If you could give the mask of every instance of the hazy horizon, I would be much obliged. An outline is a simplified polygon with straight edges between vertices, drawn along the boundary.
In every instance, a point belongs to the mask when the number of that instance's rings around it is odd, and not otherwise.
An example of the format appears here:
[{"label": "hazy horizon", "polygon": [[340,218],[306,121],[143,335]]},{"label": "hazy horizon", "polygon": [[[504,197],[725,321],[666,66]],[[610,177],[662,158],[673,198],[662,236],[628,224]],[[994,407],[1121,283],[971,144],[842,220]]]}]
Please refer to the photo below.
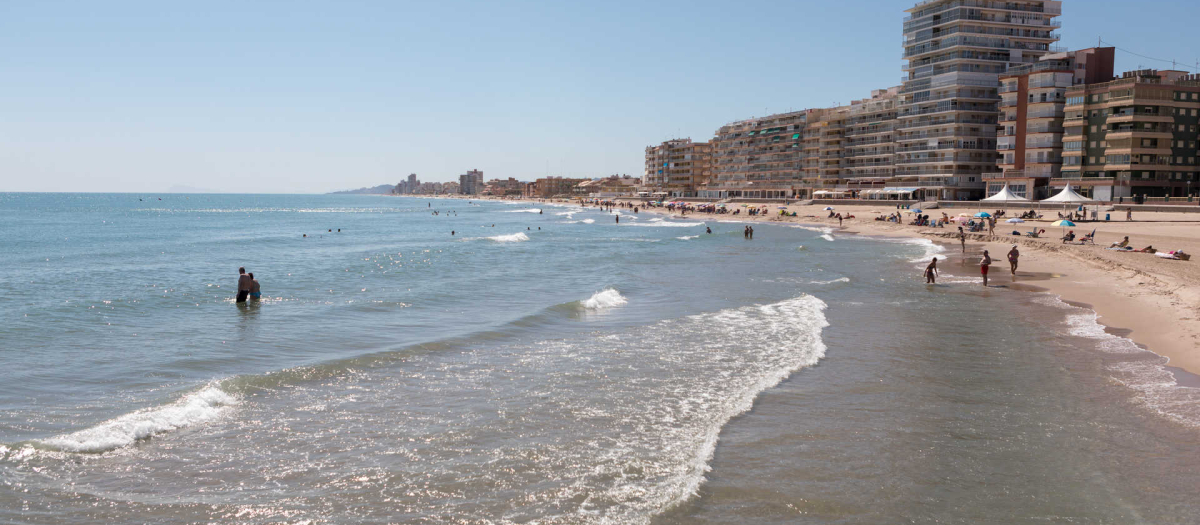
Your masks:
[{"label": "hazy horizon", "polygon": [[[910,1],[794,2],[763,8],[708,2],[545,4],[530,1],[414,3],[366,0],[352,3],[217,2],[200,5],[171,5],[141,1],[94,4],[19,3],[8,5],[0,44],[14,52],[0,58],[7,79],[0,87],[6,117],[0,127],[0,191],[163,192],[180,185],[229,193],[321,193],[396,183],[415,172],[422,181],[447,182],[474,168],[487,178],[598,177],[614,174],[642,175],[644,147],[678,136],[706,141],[724,123],[784,111],[844,104],[901,82],[901,25]],[[1141,3],[1066,0],[1059,45],[1074,49],[1095,46],[1099,37],[1131,52],[1117,52],[1118,72],[1140,67],[1171,68],[1171,63],[1134,55],[1200,62],[1185,42],[1200,6],[1179,1]],[[1165,16],[1136,16],[1148,10]]]}]

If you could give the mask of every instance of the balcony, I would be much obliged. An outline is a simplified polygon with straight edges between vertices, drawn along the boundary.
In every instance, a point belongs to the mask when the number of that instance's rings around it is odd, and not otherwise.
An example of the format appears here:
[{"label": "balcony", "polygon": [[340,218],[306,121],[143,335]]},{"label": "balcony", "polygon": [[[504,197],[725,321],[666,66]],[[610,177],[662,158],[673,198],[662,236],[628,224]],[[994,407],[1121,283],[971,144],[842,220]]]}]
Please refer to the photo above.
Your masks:
[{"label": "balcony", "polygon": [[1036,18],[1006,15],[979,14],[964,10],[959,12],[947,15],[935,20],[914,21],[904,22],[903,32],[907,34],[962,20],[975,21],[991,23],[1017,25],[1025,27],[1061,28],[1062,23],[1052,18]]},{"label": "balcony", "polygon": [[[979,0],[959,0],[945,4],[941,8],[920,11],[916,14],[905,17],[904,22],[909,22],[913,20],[930,16],[950,10],[962,7],[969,7],[987,9],[1011,11],[1041,13],[1052,15],[1061,15],[1061,6],[1039,6],[1015,4],[1009,1]],[[917,3],[913,9],[918,9],[923,6],[933,3],[939,0],[924,0]]]}]

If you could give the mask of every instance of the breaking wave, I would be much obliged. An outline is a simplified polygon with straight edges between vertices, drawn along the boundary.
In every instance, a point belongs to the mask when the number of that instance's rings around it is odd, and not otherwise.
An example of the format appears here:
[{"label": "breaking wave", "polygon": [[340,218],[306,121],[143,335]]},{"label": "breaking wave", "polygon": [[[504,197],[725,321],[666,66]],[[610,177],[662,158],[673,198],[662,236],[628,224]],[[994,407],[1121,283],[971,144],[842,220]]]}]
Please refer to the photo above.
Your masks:
[{"label": "breaking wave", "polygon": [[215,419],[239,403],[239,399],[215,386],[209,386],[197,392],[189,394],[171,404],[129,413],[86,429],[33,442],[43,448],[58,451],[80,453],[100,453],[131,445],[140,440],[147,439],[155,435],[183,428]]},{"label": "breaking wave", "polygon": [[594,294],[589,298],[579,303],[585,308],[591,310],[600,310],[620,306],[627,304],[628,300],[616,290],[611,288],[608,288]]},{"label": "breaking wave", "polygon": [[507,243],[529,241],[530,239],[526,234],[522,232],[511,234],[486,237],[487,239],[496,242]]}]

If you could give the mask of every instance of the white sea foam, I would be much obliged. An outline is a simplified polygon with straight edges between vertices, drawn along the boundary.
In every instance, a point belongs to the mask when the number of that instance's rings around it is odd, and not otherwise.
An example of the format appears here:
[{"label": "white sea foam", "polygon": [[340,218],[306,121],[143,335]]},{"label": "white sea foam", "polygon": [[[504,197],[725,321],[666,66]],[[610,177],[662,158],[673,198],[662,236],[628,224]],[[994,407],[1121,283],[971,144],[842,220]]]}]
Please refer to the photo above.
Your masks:
[{"label": "white sea foam", "polygon": [[1077,307],[1062,301],[1060,297],[1044,293],[1037,299],[1039,303],[1060,308],[1068,311],[1066,322],[1071,335],[1095,341],[1097,350],[1116,356],[1124,356],[1124,359],[1106,365],[1115,380],[1135,392],[1135,400],[1157,415],[1188,426],[1200,427],[1200,389],[1180,386],[1173,373],[1167,368],[1169,360],[1143,349],[1130,339],[1109,333],[1099,321],[1098,313],[1090,309]]},{"label": "white sea foam", "polygon": [[83,430],[38,441],[41,445],[58,451],[81,453],[100,453],[128,446],[138,441],[159,434],[213,420],[228,411],[239,402],[238,398],[225,392],[216,386],[212,386],[185,396],[172,404],[129,413]]},{"label": "white sea foam", "polygon": [[824,234],[820,236],[821,238],[827,241],[833,242],[835,240],[833,236],[829,234]]},{"label": "white sea foam", "polygon": [[[827,351],[820,334],[828,324],[824,315],[825,303],[809,295],[772,304],[742,307],[664,321],[637,330],[600,336],[597,343],[554,342],[537,347],[537,354],[526,360],[540,373],[573,363],[572,372],[556,375],[558,389],[589,388],[589,396],[563,397],[553,407],[587,423],[587,434],[559,441],[555,446],[556,462],[580,465],[545,506],[544,523],[648,524],[654,516],[696,495],[706,476],[722,429],[732,419],[750,409],[756,397],[800,369],[817,364]],[[595,375],[637,370],[636,380],[606,380],[594,382]],[[610,427],[637,428],[636,432],[605,430]],[[535,417],[561,417],[539,412]],[[499,463],[524,460],[504,458]]]},{"label": "white sea foam", "polygon": [[596,221],[593,219],[587,218],[589,219],[584,219],[581,221],[580,222],[587,224],[592,224]]},{"label": "white sea foam", "polygon": [[811,284],[825,285],[837,283],[849,283],[850,279],[847,277],[842,277],[842,278],[825,281],[814,280],[809,282]]},{"label": "white sea foam", "polygon": [[543,211],[540,209],[523,209],[521,210],[512,210],[504,211],[504,213],[540,213]]},{"label": "white sea foam", "polygon": [[519,232],[514,234],[491,236],[486,239],[496,242],[501,242],[503,243],[529,241],[531,239],[523,232]]},{"label": "white sea foam", "polygon": [[690,240],[695,239],[701,237],[698,235],[693,235],[691,236],[684,236],[676,237],[676,239],[681,240]]},{"label": "white sea foam", "polygon": [[705,222],[678,222],[656,221],[631,223],[630,226],[653,227],[690,227],[703,226]]},{"label": "white sea foam", "polygon": [[799,229],[827,234],[831,234],[834,230],[828,227],[818,227],[802,225],[790,225],[789,228]]},{"label": "white sea foam", "polygon": [[608,288],[594,294],[589,298],[581,302],[582,307],[591,310],[599,310],[606,309],[627,304],[628,300],[616,290],[611,288]]}]

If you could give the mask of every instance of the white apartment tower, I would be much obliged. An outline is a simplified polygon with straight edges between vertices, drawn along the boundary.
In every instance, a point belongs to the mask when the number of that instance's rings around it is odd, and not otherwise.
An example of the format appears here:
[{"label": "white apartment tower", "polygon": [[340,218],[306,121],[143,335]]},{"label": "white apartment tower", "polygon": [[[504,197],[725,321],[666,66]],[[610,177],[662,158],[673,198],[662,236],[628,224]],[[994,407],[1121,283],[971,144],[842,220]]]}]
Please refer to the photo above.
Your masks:
[{"label": "white apartment tower", "polygon": [[994,172],[997,164],[996,140],[999,111],[999,76],[1011,66],[1036,62],[1040,56],[1058,50],[1051,47],[1060,37],[1054,30],[1062,25],[1054,19],[1061,14],[1061,1],[1045,0],[1002,1],[992,0],[926,0],[907,10],[910,15],[904,21],[904,57],[907,61],[898,115],[899,123],[895,160],[898,185],[916,188],[917,198],[951,200],[979,199],[984,193],[983,173]]}]

